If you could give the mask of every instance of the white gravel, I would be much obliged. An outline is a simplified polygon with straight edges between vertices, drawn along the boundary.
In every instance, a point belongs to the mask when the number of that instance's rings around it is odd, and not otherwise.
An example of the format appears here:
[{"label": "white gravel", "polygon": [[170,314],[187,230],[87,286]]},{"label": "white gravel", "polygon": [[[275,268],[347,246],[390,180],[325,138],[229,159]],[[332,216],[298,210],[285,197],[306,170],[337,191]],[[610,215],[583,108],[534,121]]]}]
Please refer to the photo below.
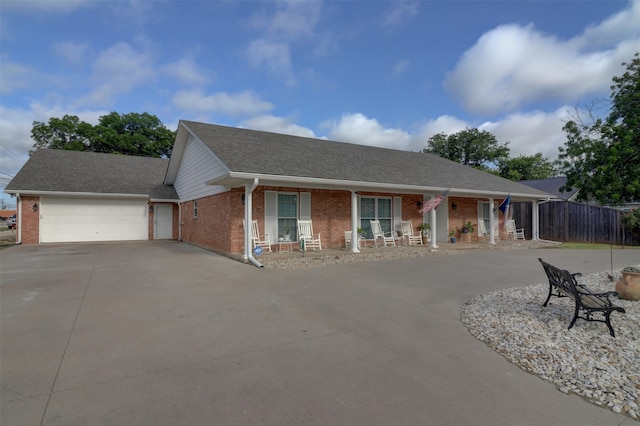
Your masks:
[{"label": "white gravel", "polygon": [[[542,283],[525,287],[507,289],[476,297],[466,304],[461,311],[461,320],[473,335],[510,361],[527,371],[555,384],[561,392],[576,394],[595,404],[606,407],[617,413],[623,413],[635,419],[640,419],[640,302],[613,298],[615,304],[624,308],[626,313],[614,312],[610,319],[617,337],[611,337],[605,324],[597,322],[589,322],[579,319],[571,330],[566,329],[574,315],[572,299],[552,297],[547,307],[541,306],[548,294],[548,283]],[[595,292],[613,291],[620,272],[612,283],[604,272],[581,277],[579,281]]]}]

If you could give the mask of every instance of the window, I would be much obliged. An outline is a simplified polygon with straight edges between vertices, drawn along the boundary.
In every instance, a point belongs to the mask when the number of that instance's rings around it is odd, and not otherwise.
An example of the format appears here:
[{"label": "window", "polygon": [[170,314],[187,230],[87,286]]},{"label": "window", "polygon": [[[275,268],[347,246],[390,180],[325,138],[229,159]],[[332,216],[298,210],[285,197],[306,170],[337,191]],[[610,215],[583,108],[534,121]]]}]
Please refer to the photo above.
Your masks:
[{"label": "window", "polygon": [[370,220],[379,220],[383,231],[388,232],[392,231],[392,198],[365,197],[361,197],[360,202],[360,217],[361,227],[366,238],[372,238]]},{"label": "window", "polygon": [[194,200],[193,207],[193,217],[196,218],[197,218],[198,214],[198,207],[197,200]]},{"label": "window", "polygon": [[298,201],[298,194],[285,193],[278,193],[277,198],[277,232],[278,238],[283,238],[286,240],[288,235],[291,240],[296,241],[297,237]]},{"label": "window", "polygon": [[[483,221],[485,225],[485,228],[488,232],[491,228],[490,224],[491,216],[490,211],[490,206],[489,202],[478,201],[478,221]],[[497,208],[494,214],[494,227],[498,223],[498,219]]]}]

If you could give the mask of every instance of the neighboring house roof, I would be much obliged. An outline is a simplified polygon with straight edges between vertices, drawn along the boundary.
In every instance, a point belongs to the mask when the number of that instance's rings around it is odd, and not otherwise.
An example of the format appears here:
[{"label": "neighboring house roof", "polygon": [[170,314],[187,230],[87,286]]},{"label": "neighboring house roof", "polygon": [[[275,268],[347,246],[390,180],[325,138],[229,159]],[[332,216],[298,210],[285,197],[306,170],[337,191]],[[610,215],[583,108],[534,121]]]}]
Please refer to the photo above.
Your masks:
[{"label": "neighboring house roof", "polygon": [[261,185],[270,185],[330,187],[357,190],[384,190],[422,193],[442,191],[451,187],[450,195],[471,196],[504,196],[511,192],[512,198],[531,199],[549,198],[548,193],[429,154],[381,148],[363,145],[265,132],[189,121],[180,121],[175,144],[165,183],[174,184],[186,145],[192,136],[201,141],[223,163],[222,172],[206,183],[231,187],[246,185],[251,179],[258,178]]},{"label": "neighboring house roof", "polygon": [[579,188],[575,188],[571,191],[561,193],[560,188],[566,184],[567,178],[565,177],[556,177],[552,178],[531,180],[522,180],[520,183],[551,194],[555,198],[565,200],[573,201],[577,194]]},{"label": "neighboring house roof", "polygon": [[89,152],[47,149],[39,149],[33,153],[27,162],[6,187],[4,192],[27,194],[63,193],[99,194],[104,195],[147,196],[152,199],[163,200],[178,200],[178,196],[173,186],[163,184],[164,179],[169,161],[165,159]]}]

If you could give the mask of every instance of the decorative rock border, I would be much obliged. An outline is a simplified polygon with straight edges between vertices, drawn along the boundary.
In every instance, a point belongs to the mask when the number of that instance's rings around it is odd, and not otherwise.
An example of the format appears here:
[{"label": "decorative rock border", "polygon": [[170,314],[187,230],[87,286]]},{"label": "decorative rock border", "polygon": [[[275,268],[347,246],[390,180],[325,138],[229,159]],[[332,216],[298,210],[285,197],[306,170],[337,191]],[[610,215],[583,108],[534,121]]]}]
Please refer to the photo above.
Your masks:
[{"label": "decorative rock border", "polygon": [[[611,321],[616,332],[616,338],[611,337],[605,325],[597,322],[589,322],[579,319],[571,330],[566,329],[573,315],[573,303],[567,298],[554,298],[545,309],[542,305],[547,295],[548,284],[544,283],[525,287],[506,289],[474,298],[461,309],[461,320],[471,334],[521,368],[555,384],[561,392],[576,394],[597,405],[607,407],[617,413],[623,413],[635,419],[640,419],[640,322],[640,302],[616,299],[614,303],[626,309],[626,314],[613,313]],[[614,282],[609,281],[606,272],[581,277],[578,281],[585,284],[595,292],[613,291]]]}]

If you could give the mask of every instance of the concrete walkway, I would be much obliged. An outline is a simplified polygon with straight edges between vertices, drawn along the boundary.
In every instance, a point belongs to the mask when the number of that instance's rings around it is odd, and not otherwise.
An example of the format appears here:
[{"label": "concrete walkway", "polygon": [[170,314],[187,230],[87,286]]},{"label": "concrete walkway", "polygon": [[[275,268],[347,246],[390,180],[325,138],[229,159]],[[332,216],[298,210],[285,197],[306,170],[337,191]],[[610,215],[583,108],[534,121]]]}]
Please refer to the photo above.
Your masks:
[{"label": "concrete walkway", "polygon": [[[21,246],[1,250],[0,421],[3,425],[516,425],[607,425],[634,424],[633,420],[560,392],[551,384],[520,370],[470,335],[459,320],[459,308],[472,297],[502,288],[545,281],[537,257],[542,257],[571,270],[590,273],[609,269],[609,250],[473,250],[455,255],[357,263],[296,270],[260,269],[177,242],[128,243]],[[614,250],[613,260],[616,268],[638,262],[638,250]]]}]

